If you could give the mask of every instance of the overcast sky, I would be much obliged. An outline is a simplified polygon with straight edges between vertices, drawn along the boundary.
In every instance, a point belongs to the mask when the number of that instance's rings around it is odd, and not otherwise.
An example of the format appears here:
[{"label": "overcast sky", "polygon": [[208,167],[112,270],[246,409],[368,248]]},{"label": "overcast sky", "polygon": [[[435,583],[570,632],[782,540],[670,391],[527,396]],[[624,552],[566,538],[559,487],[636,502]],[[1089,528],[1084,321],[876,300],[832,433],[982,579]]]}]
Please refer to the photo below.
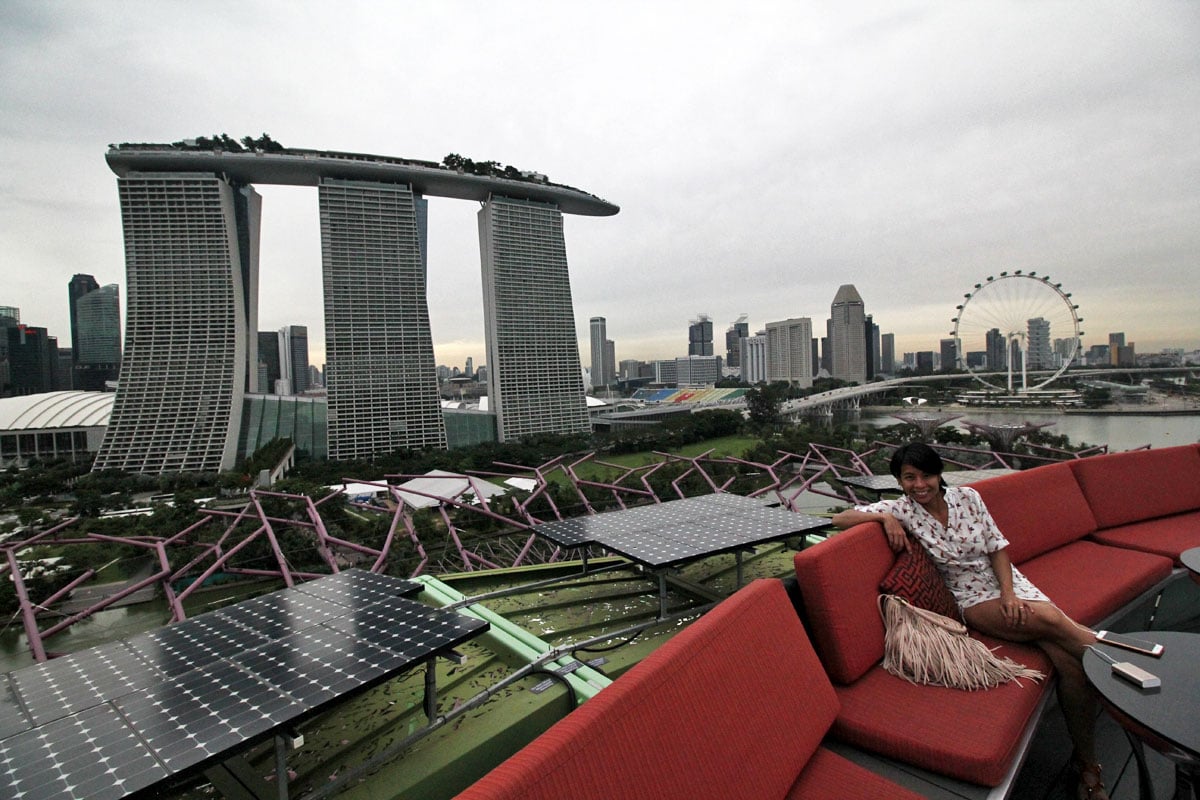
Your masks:
[{"label": "overcast sky", "polygon": [[[620,205],[617,217],[564,217],[577,327],[587,365],[588,317],[604,316],[619,359],[684,356],[689,319],[710,315],[720,350],[728,323],[746,313],[753,331],[774,320],[810,316],[819,336],[839,284],[854,283],[883,332],[895,332],[897,352],[936,349],[966,291],[989,275],[1018,268],[1052,276],[1079,303],[1085,347],[1121,330],[1141,353],[1200,344],[1200,2],[604,2],[109,2],[2,0],[0,15],[0,304],[20,307],[22,319],[69,341],[66,282],[78,271],[125,286],[116,180],[103,159],[109,142],[169,142],[223,131],[236,138],[267,132],[283,145],[439,160],[450,152],[543,173]],[[316,190],[263,185],[260,330],[307,323],[314,363],[324,359]],[[484,361],[482,301],[475,202],[430,198],[429,303],[437,361],[448,364]]]}]

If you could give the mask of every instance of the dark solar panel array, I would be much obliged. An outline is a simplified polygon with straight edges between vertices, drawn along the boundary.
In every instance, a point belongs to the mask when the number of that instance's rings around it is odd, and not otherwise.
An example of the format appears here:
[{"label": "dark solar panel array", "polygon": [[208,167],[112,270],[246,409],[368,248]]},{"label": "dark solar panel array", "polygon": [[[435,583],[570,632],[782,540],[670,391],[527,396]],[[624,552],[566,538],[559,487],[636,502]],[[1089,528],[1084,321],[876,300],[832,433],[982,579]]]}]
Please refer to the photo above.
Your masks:
[{"label": "dark solar panel array", "polygon": [[562,546],[594,544],[648,566],[661,567],[707,556],[731,551],[829,526],[829,519],[792,512],[780,507],[769,506],[767,500],[726,493],[705,495],[543,524],[532,528],[535,532]]},{"label": "dark solar panel array", "polygon": [[305,718],[348,693],[363,689],[458,645],[489,627],[486,622],[422,604],[406,596],[420,592],[420,584],[355,569],[246,601],[171,626],[0,676],[0,797],[18,800],[49,798],[122,798],[177,774],[223,760],[250,741]]}]

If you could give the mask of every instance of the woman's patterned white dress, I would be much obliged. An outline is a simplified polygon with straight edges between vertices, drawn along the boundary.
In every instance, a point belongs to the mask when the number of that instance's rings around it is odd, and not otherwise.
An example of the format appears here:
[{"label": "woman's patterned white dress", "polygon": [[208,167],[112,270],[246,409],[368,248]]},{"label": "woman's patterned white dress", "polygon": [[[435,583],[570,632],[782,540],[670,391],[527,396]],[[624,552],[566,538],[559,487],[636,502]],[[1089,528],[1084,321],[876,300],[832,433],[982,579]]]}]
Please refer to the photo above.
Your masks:
[{"label": "woman's patterned white dress", "polygon": [[[922,506],[906,496],[856,507],[860,511],[891,514],[925,547],[962,610],[1000,596],[1000,586],[991,566],[989,554],[1007,547],[1009,543],[1000,531],[978,493],[972,487],[946,487],[944,495],[948,508],[948,524],[945,528]],[[1014,566],[1012,570],[1014,592],[1020,599],[1049,602],[1049,598],[1036,587]]]}]

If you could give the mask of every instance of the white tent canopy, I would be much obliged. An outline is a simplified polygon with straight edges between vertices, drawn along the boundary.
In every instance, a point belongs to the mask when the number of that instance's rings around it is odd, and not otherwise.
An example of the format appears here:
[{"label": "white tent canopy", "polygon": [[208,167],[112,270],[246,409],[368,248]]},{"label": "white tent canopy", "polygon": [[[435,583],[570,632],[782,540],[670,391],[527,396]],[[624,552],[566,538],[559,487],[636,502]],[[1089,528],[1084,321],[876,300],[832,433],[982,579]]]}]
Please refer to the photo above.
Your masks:
[{"label": "white tent canopy", "polygon": [[502,495],[508,491],[505,487],[477,478],[470,478],[460,474],[438,470],[432,470],[421,477],[413,479],[397,485],[397,492],[407,505],[416,508],[422,508],[436,506],[442,501],[436,498],[449,499],[466,499],[472,502],[479,502],[475,497],[476,490],[486,498]]}]

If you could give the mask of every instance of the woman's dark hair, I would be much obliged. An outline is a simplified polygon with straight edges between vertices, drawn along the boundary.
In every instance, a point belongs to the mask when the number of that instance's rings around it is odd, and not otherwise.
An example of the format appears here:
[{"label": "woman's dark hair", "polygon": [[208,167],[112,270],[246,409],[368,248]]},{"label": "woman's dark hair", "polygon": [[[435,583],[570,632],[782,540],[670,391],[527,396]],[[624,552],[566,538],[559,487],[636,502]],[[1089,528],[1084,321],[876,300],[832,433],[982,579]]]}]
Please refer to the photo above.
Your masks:
[{"label": "woman's dark hair", "polygon": [[[940,455],[930,446],[922,442],[911,442],[899,447],[894,453],[890,462],[890,472],[898,481],[904,465],[913,466],[928,475],[936,475],[941,476],[944,470],[944,463]],[[940,479],[941,486],[945,488],[946,484],[944,479]]]}]

